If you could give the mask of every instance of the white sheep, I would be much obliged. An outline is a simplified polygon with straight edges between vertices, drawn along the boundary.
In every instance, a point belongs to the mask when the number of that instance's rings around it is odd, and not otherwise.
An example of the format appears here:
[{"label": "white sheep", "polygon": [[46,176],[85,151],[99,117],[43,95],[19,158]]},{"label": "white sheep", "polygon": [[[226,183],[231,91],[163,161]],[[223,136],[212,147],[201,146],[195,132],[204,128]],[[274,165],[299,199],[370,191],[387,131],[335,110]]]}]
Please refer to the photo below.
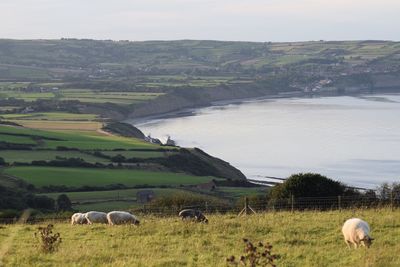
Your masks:
[{"label": "white sheep", "polygon": [[105,223],[105,225],[108,221],[107,220],[107,214],[103,212],[91,211],[86,213],[85,212],[85,217],[87,220],[88,224],[99,223]]},{"label": "white sheep", "polygon": [[358,218],[351,218],[353,219],[348,219],[344,224],[342,228],[342,232],[344,236],[345,241],[348,247],[350,248],[350,244],[353,244],[356,249],[360,244],[369,248],[372,243],[373,238],[369,237],[370,229],[368,223]]},{"label": "white sheep", "polygon": [[107,218],[109,225],[131,224],[139,225],[140,222],[138,218],[134,215],[128,212],[122,211],[112,211],[107,214]]},{"label": "white sheep", "polygon": [[86,218],[85,215],[86,214],[80,213],[74,213],[71,217],[71,225],[80,224],[86,224],[88,223]]}]

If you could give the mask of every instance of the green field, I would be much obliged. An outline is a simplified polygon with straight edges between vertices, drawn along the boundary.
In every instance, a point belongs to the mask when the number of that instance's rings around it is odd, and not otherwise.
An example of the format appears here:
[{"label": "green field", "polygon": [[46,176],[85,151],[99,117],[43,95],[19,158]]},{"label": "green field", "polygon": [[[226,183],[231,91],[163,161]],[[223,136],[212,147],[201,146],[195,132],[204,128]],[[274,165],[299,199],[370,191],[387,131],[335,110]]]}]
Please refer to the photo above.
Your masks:
[{"label": "green field", "polygon": [[0,118],[3,118],[9,120],[48,120],[52,121],[54,120],[59,121],[57,120],[79,121],[87,121],[94,120],[98,118],[98,116],[94,114],[77,114],[73,113],[57,112],[42,112],[44,113],[40,113],[18,114],[6,114],[0,115]]},{"label": "green field", "polygon": [[153,99],[163,94],[164,93],[148,92],[120,92],[116,91],[108,92],[100,92],[95,90],[83,89],[65,89],[55,92],[23,92],[15,90],[10,88],[3,90],[0,89],[0,98],[12,98],[24,100],[28,102],[35,101],[39,99],[56,99],[64,101],[73,100],[82,102],[95,103],[110,103],[126,105],[130,104],[141,103],[141,102]]},{"label": "green field", "polygon": [[[351,210],[339,212],[298,212],[294,213],[284,212],[267,213],[238,218],[236,214],[216,215],[209,215],[209,224],[198,224],[182,221],[176,217],[159,218],[151,216],[140,216],[141,226],[119,226],[93,225],[71,226],[68,222],[55,224],[55,232],[59,232],[63,240],[58,251],[52,254],[42,254],[38,249],[34,233],[38,225],[5,225],[0,228],[0,242],[4,256],[2,260],[5,266],[171,266],[226,266],[226,258],[233,255],[237,258],[243,255],[244,247],[242,238],[248,238],[256,244],[260,241],[272,244],[272,253],[280,255],[280,259],[274,261],[277,266],[365,266],[391,267],[400,266],[400,238],[399,211],[384,210]],[[360,217],[370,223],[371,235],[376,239],[370,248],[348,249],[343,239],[341,228],[344,221],[352,217]]]},{"label": "green field", "polygon": [[[144,189],[124,189],[122,190],[115,190],[99,191],[77,192],[66,192],[65,194],[69,197],[72,202],[92,201],[97,201],[110,199],[114,200],[118,199],[125,200],[129,200],[136,199],[136,193]],[[152,190],[156,196],[162,196],[167,195],[173,193],[181,192],[182,190],[177,189],[165,188],[152,188],[148,190]],[[54,199],[55,199],[62,193],[46,193],[45,195]]]},{"label": "green field", "polygon": [[64,135],[65,139],[64,141],[58,141],[46,140],[44,147],[47,148],[55,148],[59,146],[63,146],[71,148],[76,148],[84,150],[90,150],[97,149],[101,150],[116,149],[130,149],[134,148],[147,149],[159,149],[160,147],[156,145],[150,144],[138,139],[121,137],[117,136],[100,136],[88,135],[84,133],[78,134],[69,134],[66,137],[64,134],[58,133],[60,137]]},{"label": "green field", "polygon": [[0,132],[0,142],[4,142],[18,144],[25,144],[36,145],[37,143],[32,138],[25,136],[10,135],[6,134],[1,134]]},{"label": "green field", "polygon": [[56,157],[69,158],[80,158],[88,162],[94,163],[98,162],[103,163],[110,163],[110,161],[104,158],[97,157],[76,151],[66,151],[44,150],[0,150],[0,157],[4,158],[6,162],[10,163],[17,162],[31,163],[34,160],[43,160],[47,161],[56,159]]},{"label": "green field", "polygon": [[81,131],[81,133],[90,131],[95,132],[102,128],[102,123],[97,121],[92,121],[72,120],[66,121],[68,120],[48,120],[26,119],[20,119],[16,120],[10,120],[22,126],[27,128],[44,130],[57,131]]},{"label": "green field", "polygon": [[107,103],[121,104],[123,105],[139,103],[145,101],[153,99],[163,94],[158,93],[138,92],[100,92],[92,90],[82,89],[66,89],[61,91],[60,96],[60,100],[77,100],[81,102],[102,103]]},{"label": "green field", "polygon": [[174,186],[196,184],[209,182],[214,177],[200,177],[176,173],[156,172],[122,169],[106,169],[74,168],[39,167],[28,167],[16,167],[8,168],[4,170],[5,173],[22,179],[38,187],[41,187],[51,185],[62,185],[75,187],[88,186],[104,186],[112,184],[123,184],[128,186],[145,185],[165,185]]},{"label": "green field", "polygon": [[[133,148],[159,149],[160,146],[148,143],[138,139],[116,136],[108,136],[102,135],[94,131],[75,131],[73,132],[47,131],[32,129],[18,127],[0,126],[0,135],[5,136],[4,133],[11,134],[18,134],[13,136],[8,134],[9,138],[24,139],[28,145],[33,142],[29,136],[37,138],[43,138],[40,148],[47,148],[54,149],[59,146],[82,149],[82,150],[103,149],[135,149]],[[16,136],[21,134],[26,135],[26,137],[22,137]],[[60,139],[58,140],[48,140],[48,138],[55,139]]]},{"label": "green field", "polygon": [[24,92],[8,91],[0,91],[0,98],[10,98],[21,99],[29,102],[38,100],[39,99],[50,99],[55,97],[56,96],[52,93],[47,92],[41,93],[28,93]]}]

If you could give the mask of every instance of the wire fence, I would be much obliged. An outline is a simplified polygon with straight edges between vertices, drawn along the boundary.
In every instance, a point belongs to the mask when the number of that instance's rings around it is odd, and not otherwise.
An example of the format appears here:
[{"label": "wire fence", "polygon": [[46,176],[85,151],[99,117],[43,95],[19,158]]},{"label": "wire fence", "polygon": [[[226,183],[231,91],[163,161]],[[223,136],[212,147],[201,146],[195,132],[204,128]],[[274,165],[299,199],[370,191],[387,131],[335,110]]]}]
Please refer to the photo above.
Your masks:
[{"label": "wire fence", "polygon": [[353,209],[384,208],[389,208],[394,209],[400,207],[400,198],[380,199],[375,197],[359,196],[316,197],[307,197],[297,198],[292,196],[288,198],[262,201],[252,201],[246,198],[241,203],[234,205],[211,205],[206,202],[195,205],[190,205],[168,206],[164,207],[148,205],[143,205],[143,207],[134,210],[138,213],[160,215],[171,215],[178,214],[180,210],[189,208],[199,210],[205,213],[235,213],[247,209],[252,212],[260,213],[264,212],[283,211],[305,211],[309,210],[322,211],[332,210]]},{"label": "wire fence", "polygon": [[[206,201],[201,203],[197,203],[194,205],[181,205],[165,206],[159,205],[155,206],[150,203],[130,210],[131,212],[140,216],[151,215],[162,217],[177,216],[180,211],[184,209],[195,209],[207,214],[223,213],[242,214],[287,211],[295,212],[308,211],[329,211],[351,209],[368,209],[373,208],[377,209],[384,208],[388,208],[394,211],[400,207],[400,197],[393,197],[384,199],[380,199],[375,197],[361,196],[348,196],[326,197],[304,197],[300,198],[292,196],[288,198],[272,200],[266,200],[262,201],[245,198],[241,202],[234,204],[211,204]],[[67,222],[70,217],[60,216],[52,216],[38,217],[32,216],[26,219],[23,223],[58,222]],[[0,224],[12,224],[18,221],[17,217],[11,218],[0,218]]]}]

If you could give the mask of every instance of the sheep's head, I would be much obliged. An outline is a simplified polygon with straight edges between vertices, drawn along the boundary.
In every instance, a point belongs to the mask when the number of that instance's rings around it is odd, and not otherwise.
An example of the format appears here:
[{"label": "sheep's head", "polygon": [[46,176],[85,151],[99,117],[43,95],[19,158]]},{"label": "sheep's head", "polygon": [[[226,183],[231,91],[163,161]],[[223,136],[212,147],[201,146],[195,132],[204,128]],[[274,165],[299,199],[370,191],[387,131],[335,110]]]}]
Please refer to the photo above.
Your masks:
[{"label": "sheep's head", "polygon": [[362,239],[361,240],[366,247],[369,248],[371,246],[372,242],[374,239],[375,238],[369,237],[368,235],[366,236]]},{"label": "sheep's head", "polygon": [[137,226],[141,223],[140,222],[139,220],[134,220],[133,224]]}]

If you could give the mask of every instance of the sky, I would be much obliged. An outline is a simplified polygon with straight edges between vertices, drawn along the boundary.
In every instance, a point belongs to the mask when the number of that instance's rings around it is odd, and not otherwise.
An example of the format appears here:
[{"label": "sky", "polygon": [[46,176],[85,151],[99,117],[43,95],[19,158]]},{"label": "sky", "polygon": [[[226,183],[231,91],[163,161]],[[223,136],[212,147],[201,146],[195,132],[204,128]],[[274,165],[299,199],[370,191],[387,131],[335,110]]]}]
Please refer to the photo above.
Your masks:
[{"label": "sky", "polygon": [[298,41],[321,40],[400,40],[400,0],[213,0],[79,0],[0,0],[0,38],[29,39],[89,38],[96,39],[129,40],[133,41],[152,40],[202,39],[242,41]]}]

